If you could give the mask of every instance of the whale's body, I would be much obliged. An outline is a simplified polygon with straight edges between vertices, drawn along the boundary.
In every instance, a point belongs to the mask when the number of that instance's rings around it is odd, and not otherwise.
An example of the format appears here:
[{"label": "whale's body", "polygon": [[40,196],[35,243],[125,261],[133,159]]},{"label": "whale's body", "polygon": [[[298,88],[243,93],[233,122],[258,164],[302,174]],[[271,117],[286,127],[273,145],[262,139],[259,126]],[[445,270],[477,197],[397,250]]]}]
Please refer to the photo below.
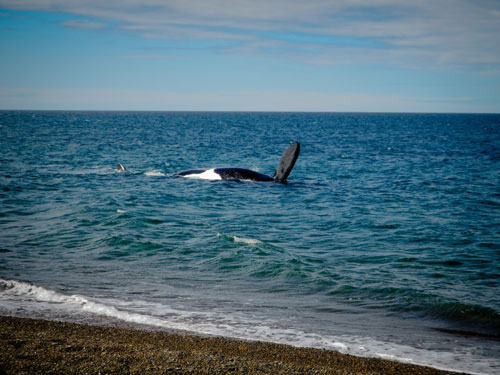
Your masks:
[{"label": "whale's body", "polygon": [[289,175],[295,164],[300,152],[300,143],[297,142],[286,150],[283,154],[277,169],[273,177],[271,177],[261,173],[247,169],[239,168],[223,168],[201,169],[188,170],[176,173],[175,176],[190,178],[195,178],[215,180],[239,180],[265,182],[278,182],[285,183]]},{"label": "whale's body", "polygon": [[192,178],[196,178],[214,180],[237,180],[260,181],[274,181],[274,178],[268,176],[255,171],[250,170],[241,168],[214,168],[210,169],[204,169],[190,170],[179,172],[174,175],[183,177]]},{"label": "whale's body", "polygon": [[[295,164],[300,152],[300,143],[297,142],[284,151],[278,166],[273,177],[251,170],[242,168],[223,168],[197,169],[182,171],[174,174],[175,177],[195,178],[213,180],[240,180],[244,181],[273,182],[285,183]],[[128,172],[128,170],[119,162],[115,170],[119,172]]]}]

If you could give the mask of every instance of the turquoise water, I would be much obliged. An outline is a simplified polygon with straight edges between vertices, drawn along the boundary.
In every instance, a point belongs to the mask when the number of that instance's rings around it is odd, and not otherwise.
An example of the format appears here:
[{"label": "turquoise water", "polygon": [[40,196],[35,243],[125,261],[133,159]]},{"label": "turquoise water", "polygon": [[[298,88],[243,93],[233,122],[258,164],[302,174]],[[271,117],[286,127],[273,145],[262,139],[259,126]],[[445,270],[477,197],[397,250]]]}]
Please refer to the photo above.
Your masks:
[{"label": "turquoise water", "polygon": [[[352,354],[387,358],[474,373],[496,374],[500,369],[500,115],[261,113],[26,112],[0,111],[0,313],[75,321],[144,324],[164,328],[333,349]],[[284,150],[295,141],[301,141],[301,154],[287,184],[199,180],[174,177],[175,172],[192,168],[241,167],[272,175]],[[128,172],[115,171],[118,161],[127,167]]]}]

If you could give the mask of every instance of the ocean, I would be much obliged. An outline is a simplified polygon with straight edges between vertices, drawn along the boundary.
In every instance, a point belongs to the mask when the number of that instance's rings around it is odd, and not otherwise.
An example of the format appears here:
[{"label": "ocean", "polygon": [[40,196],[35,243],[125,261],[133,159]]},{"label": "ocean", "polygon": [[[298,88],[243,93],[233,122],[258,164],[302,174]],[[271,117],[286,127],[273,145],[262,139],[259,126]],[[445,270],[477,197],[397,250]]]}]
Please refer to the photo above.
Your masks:
[{"label": "ocean", "polygon": [[[124,324],[336,350],[354,355],[383,358],[478,374],[500,374],[500,115],[448,114],[170,112],[100,112],[0,111],[0,314],[99,324]],[[272,176],[284,150],[298,140],[302,151],[287,183],[192,179],[173,176],[178,171],[198,168],[245,167]],[[126,166],[127,172],[116,171],[117,162]]]}]

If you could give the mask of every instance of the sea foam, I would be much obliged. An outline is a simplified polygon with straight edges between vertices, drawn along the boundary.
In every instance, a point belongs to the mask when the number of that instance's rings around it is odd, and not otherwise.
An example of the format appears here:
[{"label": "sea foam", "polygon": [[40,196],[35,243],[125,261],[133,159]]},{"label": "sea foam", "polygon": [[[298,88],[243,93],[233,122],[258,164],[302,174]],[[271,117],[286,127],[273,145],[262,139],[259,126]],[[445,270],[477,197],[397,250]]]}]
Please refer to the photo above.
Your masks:
[{"label": "sea foam", "polygon": [[[299,347],[310,347],[328,349],[365,357],[377,357],[415,364],[428,365],[447,370],[457,370],[449,367],[452,357],[463,353],[448,352],[439,354],[435,352],[392,343],[383,342],[369,337],[347,336],[323,336],[315,333],[282,326],[277,322],[242,313],[222,314],[218,311],[186,311],[144,301],[98,300],[78,294],[69,295],[22,281],[0,279],[0,313],[11,315],[33,316],[33,312],[41,313],[45,312],[48,319],[54,318],[57,311],[71,321],[71,316],[87,314],[87,324],[96,321],[92,317],[99,316],[129,323],[152,326],[172,330],[187,331],[199,334],[288,344]],[[477,367],[465,369],[471,374],[476,373]],[[144,313],[129,311],[134,305]],[[488,374],[488,365],[481,373]],[[480,358],[469,358],[474,361]]]},{"label": "sea foam", "polygon": [[[120,310],[113,306],[104,303],[93,301],[88,297],[76,294],[70,295],[66,295],[43,287],[20,281],[0,279],[0,300],[10,302],[17,301],[24,305],[31,302],[34,304],[50,304],[53,309],[60,310],[64,310],[68,313],[78,313],[85,312],[116,319],[126,322],[140,324],[169,328],[177,328],[182,329],[185,327],[173,327],[166,325],[164,321],[153,316],[129,312]],[[47,308],[49,306],[38,306]]]},{"label": "sea foam", "polygon": [[162,172],[157,170],[152,170],[154,171],[148,171],[143,174],[146,176],[153,177],[157,177],[166,176],[166,174]]},{"label": "sea foam", "polygon": [[250,245],[255,245],[262,244],[263,242],[257,239],[248,238],[240,237],[234,235],[230,235],[221,233],[217,233],[217,237],[227,239],[236,243],[242,243]]}]

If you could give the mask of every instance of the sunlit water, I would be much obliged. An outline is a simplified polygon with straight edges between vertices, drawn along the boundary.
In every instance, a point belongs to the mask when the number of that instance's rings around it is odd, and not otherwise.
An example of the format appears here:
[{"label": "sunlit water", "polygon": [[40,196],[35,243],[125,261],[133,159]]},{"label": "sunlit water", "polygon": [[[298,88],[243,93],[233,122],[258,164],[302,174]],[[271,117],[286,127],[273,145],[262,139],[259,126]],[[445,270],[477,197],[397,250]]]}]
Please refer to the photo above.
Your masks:
[{"label": "sunlit water", "polygon": [[[224,113],[0,112],[0,313],[84,322],[123,322],[216,335],[332,349],[351,354],[385,358],[474,373],[495,374],[500,371],[500,115]],[[299,140],[303,149],[287,184],[191,179],[172,176],[177,171],[196,168],[241,167],[272,175],[285,148]],[[119,161],[129,172],[115,171]]]}]

